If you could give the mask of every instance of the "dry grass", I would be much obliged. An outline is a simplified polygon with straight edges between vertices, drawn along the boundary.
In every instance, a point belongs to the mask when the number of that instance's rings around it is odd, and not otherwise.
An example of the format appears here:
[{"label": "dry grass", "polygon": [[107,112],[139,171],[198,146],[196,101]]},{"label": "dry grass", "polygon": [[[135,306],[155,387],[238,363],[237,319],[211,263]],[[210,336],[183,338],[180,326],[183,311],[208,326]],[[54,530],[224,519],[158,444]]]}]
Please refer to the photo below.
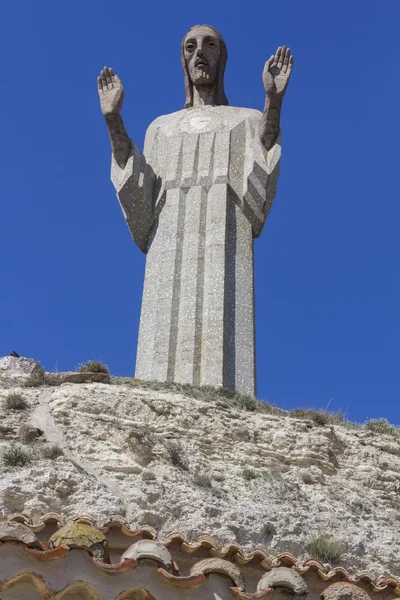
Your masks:
[{"label": "dry grass", "polygon": [[307,545],[307,551],[311,558],[316,558],[323,562],[328,562],[332,564],[340,560],[347,549],[347,544],[340,540],[334,538],[328,535],[320,535],[322,536],[314,537]]},{"label": "dry grass", "polygon": [[135,428],[130,431],[128,436],[127,443],[129,449],[138,457],[142,460],[150,462],[154,457],[153,449],[157,441],[157,437],[146,429],[144,428]]},{"label": "dry grass", "polygon": [[27,465],[32,460],[32,456],[22,447],[16,444],[12,444],[2,453],[2,461],[5,466],[16,467],[21,467]]},{"label": "dry grass", "polygon": [[379,419],[373,419],[367,420],[365,424],[365,428],[375,433],[389,435],[398,439],[399,439],[400,435],[400,429],[397,427],[389,423],[389,421],[385,418],[381,418]]},{"label": "dry grass", "polygon": [[204,473],[199,473],[193,476],[193,483],[199,487],[210,488],[212,487],[212,483],[211,479],[208,474]]},{"label": "dry grass", "polygon": [[309,408],[307,409],[298,408],[290,411],[289,415],[294,418],[298,418],[312,420],[317,425],[323,426],[328,425],[338,425],[354,427],[360,427],[360,425],[351,422],[347,419],[345,414],[340,410],[331,412],[323,410],[317,410]]},{"label": "dry grass", "polygon": [[110,373],[109,368],[100,361],[91,360],[79,365],[79,372],[84,373],[103,373],[109,375],[110,375]]},{"label": "dry grass", "polygon": [[156,479],[156,475],[153,471],[149,470],[146,470],[142,472],[142,479],[145,481],[155,481]]},{"label": "dry grass", "polygon": [[3,406],[7,410],[16,410],[20,411],[28,409],[28,403],[21,394],[17,393],[10,393],[4,400]]},{"label": "dry grass", "polygon": [[259,477],[258,473],[253,469],[249,468],[244,468],[242,471],[242,476],[245,480],[250,481],[255,479]]},{"label": "dry grass", "polygon": [[215,402],[224,400],[226,407],[233,407],[252,412],[261,412],[280,415],[286,415],[287,411],[280,409],[269,404],[268,402],[259,400],[250,395],[243,394],[224,388],[216,388],[208,385],[200,386],[170,382],[146,381],[137,379],[113,377],[110,382],[115,385],[127,385],[133,388],[144,388],[151,389],[155,391],[170,391],[177,394],[182,394],[188,397],[202,400],[208,402]]},{"label": "dry grass", "polygon": [[36,361],[36,366],[35,370],[31,373],[24,383],[25,387],[38,387],[46,383],[46,372],[40,362]]},{"label": "dry grass", "polygon": [[170,457],[171,463],[178,468],[184,471],[189,471],[189,465],[187,457],[185,455],[181,445],[179,442],[167,441],[165,445]]},{"label": "dry grass", "polygon": [[42,448],[41,453],[43,458],[46,459],[54,460],[63,455],[64,453],[61,447],[56,444],[52,444],[54,445],[49,445]]},{"label": "dry grass", "polygon": [[36,441],[43,435],[43,431],[37,428],[30,426],[26,424],[22,424],[19,428],[18,433],[19,437],[23,443],[30,444]]}]

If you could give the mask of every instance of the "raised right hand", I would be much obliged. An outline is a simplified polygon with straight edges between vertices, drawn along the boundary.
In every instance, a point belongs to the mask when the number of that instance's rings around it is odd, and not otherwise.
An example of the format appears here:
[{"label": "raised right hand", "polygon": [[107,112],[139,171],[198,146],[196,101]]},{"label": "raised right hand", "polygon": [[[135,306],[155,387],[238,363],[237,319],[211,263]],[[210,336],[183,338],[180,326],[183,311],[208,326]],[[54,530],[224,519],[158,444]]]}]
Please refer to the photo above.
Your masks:
[{"label": "raised right hand", "polygon": [[106,117],[111,115],[115,115],[120,113],[122,107],[124,95],[124,91],[122,83],[118,76],[114,73],[112,68],[104,67],[97,79],[98,89],[102,113]]}]

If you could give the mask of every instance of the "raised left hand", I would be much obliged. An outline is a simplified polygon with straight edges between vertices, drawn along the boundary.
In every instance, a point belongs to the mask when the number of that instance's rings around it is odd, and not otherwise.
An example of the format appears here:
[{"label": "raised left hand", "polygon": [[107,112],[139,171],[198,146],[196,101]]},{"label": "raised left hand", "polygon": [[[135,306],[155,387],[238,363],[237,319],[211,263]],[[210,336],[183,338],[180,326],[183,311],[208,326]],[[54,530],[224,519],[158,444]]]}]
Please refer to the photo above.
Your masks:
[{"label": "raised left hand", "polygon": [[267,95],[282,98],[286,92],[293,66],[293,55],[290,54],[290,49],[283,46],[277,49],[276,54],[271,56],[269,60],[265,64],[263,75],[263,81],[265,90]]}]

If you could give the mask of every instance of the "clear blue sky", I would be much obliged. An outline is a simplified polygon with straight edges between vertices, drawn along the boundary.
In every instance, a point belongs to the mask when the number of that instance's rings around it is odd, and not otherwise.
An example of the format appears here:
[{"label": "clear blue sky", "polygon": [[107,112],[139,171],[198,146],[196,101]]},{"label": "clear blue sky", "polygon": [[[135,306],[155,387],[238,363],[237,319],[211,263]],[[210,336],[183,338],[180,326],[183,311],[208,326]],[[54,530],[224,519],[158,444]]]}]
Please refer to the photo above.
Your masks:
[{"label": "clear blue sky", "polygon": [[13,350],[38,359],[49,369],[69,370],[88,358],[102,359],[115,375],[133,375],[145,258],[131,240],[109,179],[110,155],[108,136],[98,105],[96,76],[105,63],[121,76],[126,90],[123,114],[130,135],[141,148],[145,130],[155,117],[183,108],[184,94],[179,55],[180,40],[191,25],[208,22],[222,31],[229,50],[225,89],[231,105],[262,109],[265,100],[261,77],[264,62],[279,45],[289,45],[295,56],[294,71],[283,108],[283,155],[277,196],[261,238],[255,242],[258,396],[286,408],[301,406],[344,408],[353,420],[383,416],[400,423],[400,189],[399,160],[400,59],[399,40],[400,2],[368,0],[324,2],[320,0],[274,2],[256,1],[147,2],[125,1],[113,2],[3,0],[0,11],[2,25],[1,128],[1,234],[0,357]]}]

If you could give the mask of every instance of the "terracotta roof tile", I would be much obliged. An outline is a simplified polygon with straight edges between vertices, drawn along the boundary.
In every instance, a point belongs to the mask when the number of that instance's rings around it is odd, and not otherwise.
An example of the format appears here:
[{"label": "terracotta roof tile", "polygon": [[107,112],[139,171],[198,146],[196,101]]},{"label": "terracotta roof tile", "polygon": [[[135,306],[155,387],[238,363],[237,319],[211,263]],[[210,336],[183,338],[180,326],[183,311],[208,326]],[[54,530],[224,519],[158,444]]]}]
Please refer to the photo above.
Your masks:
[{"label": "terracotta roof tile", "polygon": [[[69,550],[68,544],[61,544],[54,548],[48,548],[42,543],[37,541],[38,546],[27,545],[20,541],[29,556],[39,560],[59,560],[71,551],[83,551],[90,555],[90,559],[96,567],[109,573],[122,573],[135,568],[139,559],[148,558],[160,563],[161,553],[157,554],[157,545],[168,549],[177,543],[181,552],[194,555],[204,548],[211,558],[202,558],[193,564],[188,576],[178,575],[178,567],[174,561],[163,559],[165,564],[157,569],[161,576],[170,583],[182,587],[193,587],[205,582],[209,573],[219,573],[230,578],[232,583],[231,592],[242,600],[264,600],[272,593],[271,589],[260,590],[252,594],[247,593],[244,579],[240,567],[248,565],[257,566],[266,571],[281,567],[289,567],[302,576],[309,571],[315,572],[320,580],[327,583],[332,582],[328,590],[339,581],[346,585],[356,585],[360,583],[368,586],[375,593],[390,589],[395,595],[400,596],[400,580],[394,577],[385,577],[377,578],[364,570],[353,575],[344,567],[338,566],[334,568],[315,559],[299,561],[292,554],[284,553],[272,558],[260,548],[248,551],[237,543],[219,544],[212,536],[204,535],[191,543],[183,533],[173,532],[161,540],[155,529],[149,526],[142,526],[132,529],[123,517],[114,516],[106,520],[97,522],[89,515],[81,515],[74,520],[75,525],[85,525],[89,530],[77,528],[78,533],[90,534],[88,543],[82,542],[71,546],[75,550]],[[100,559],[99,554],[93,555],[90,544],[96,542],[97,536],[106,543],[105,534],[115,527],[125,536],[157,541],[152,553],[151,545],[144,550],[134,549],[135,543],[122,556],[120,562],[113,563]],[[54,513],[43,515],[36,524],[23,515],[15,515],[10,518],[11,523],[20,523],[35,533],[43,531],[46,525],[56,523],[59,530],[64,526],[67,533],[74,530],[73,524],[66,527],[65,519]],[[33,572],[26,572],[0,583],[0,592],[10,585],[11,579],[15,582],[17,577],[25,577],[47,598],[43,591],[47,593],[49,598],[55,597],[52,590],[44,590],[46,585],[43,579]],[[88,585],[80,590],[82,597],[99,598]],[[147,591],[143,590],[143,600],[152,598]],[[58,540],[63,531],[58,531],[53,538]],[[92,533],[91,527],[98,531]],[[120,595],[119,600],[125,597]],[[8,544],[7,540],[2,544]]]}]

